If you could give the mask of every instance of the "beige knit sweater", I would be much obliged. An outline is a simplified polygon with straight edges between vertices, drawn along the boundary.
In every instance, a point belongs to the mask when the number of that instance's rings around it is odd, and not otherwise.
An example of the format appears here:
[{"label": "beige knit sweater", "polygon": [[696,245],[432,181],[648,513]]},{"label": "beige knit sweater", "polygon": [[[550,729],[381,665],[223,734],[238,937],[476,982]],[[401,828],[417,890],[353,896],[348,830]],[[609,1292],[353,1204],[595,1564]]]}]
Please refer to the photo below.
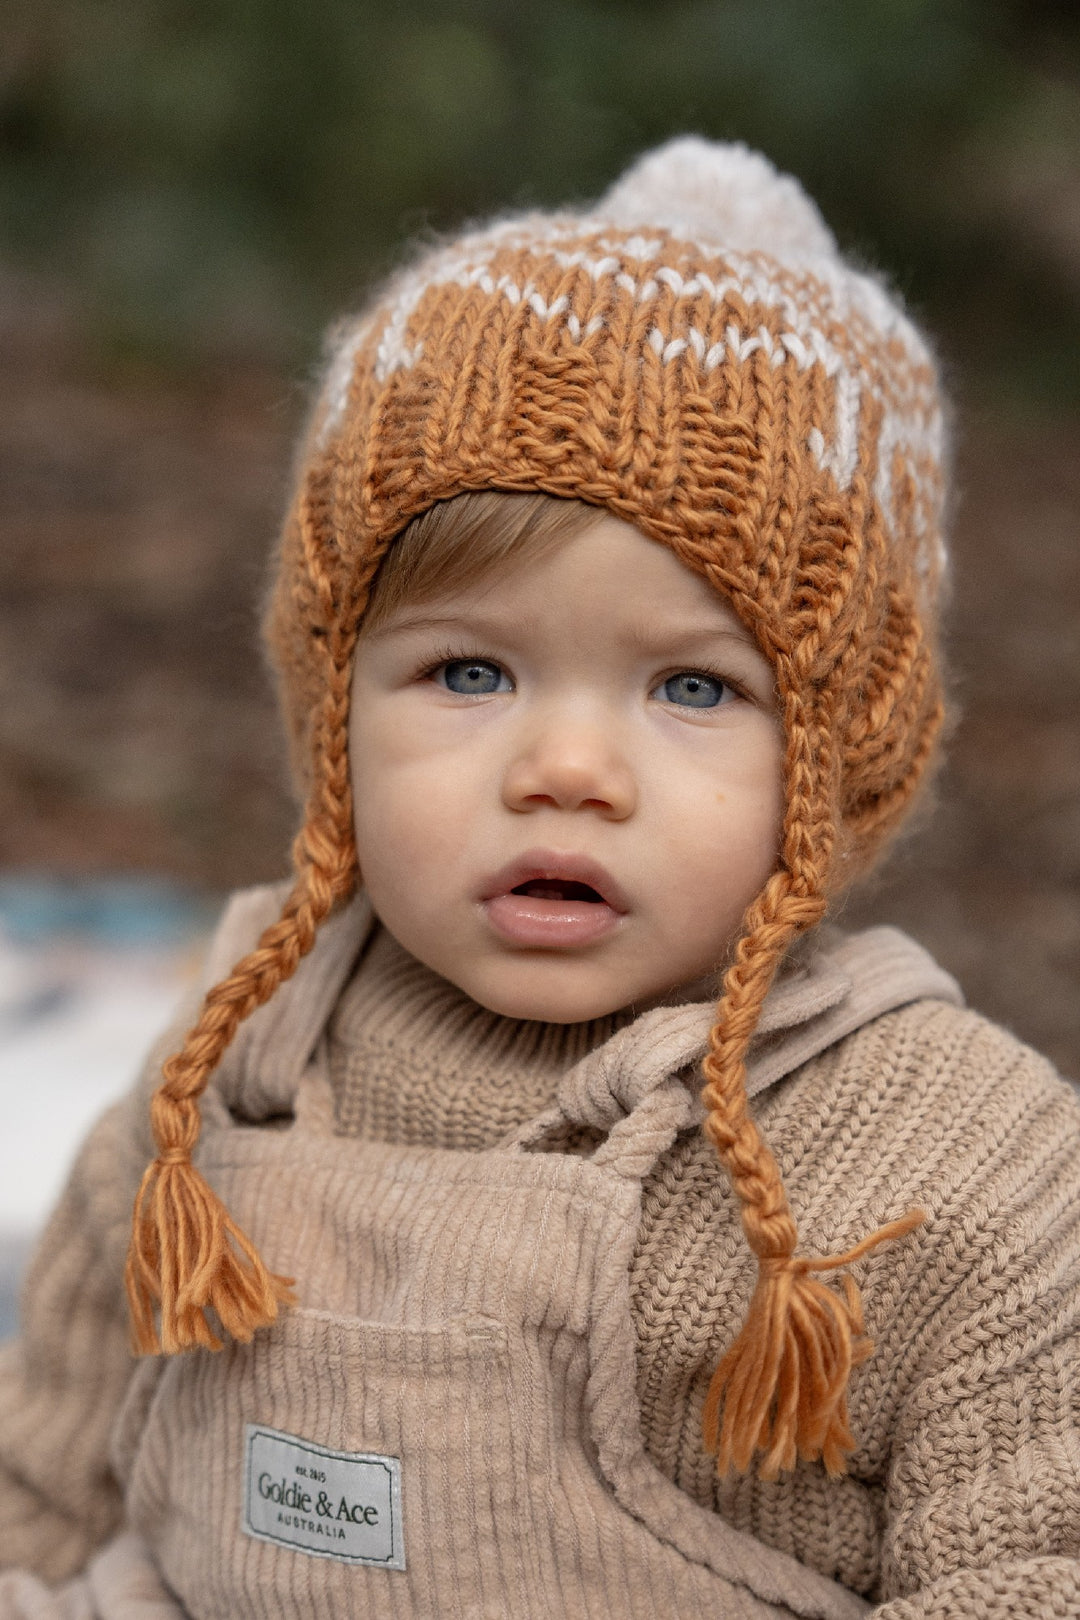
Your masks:
[{"label": "beige knit sweater", "polygon": [[[642,1427],[649,1457],[675,1485],[734,1525],[879,1603],[878,1618],[1080,1616],[1080,1115],[1072,1089],[1010,1035],[962,1008],[953,983],[903,935],[881,928],[854,937],[825,932],[773,988],[751,1063],[752,1104],[783,1171],[806,1253],[839,1252],[903,1204],[919,1202],[931,1216],[913,1240],[872,1253],[858,1268],[875,1356],[854,1376],[850,1415],[859,1444],[846,1477],[833,1481],[812,1464],[770,1485],[748,1477],[720,1483],[700,1444],[700,1410],[710,1371],[740,1324],[754,1276],[725,1175],[698,1131],[683,1132],[647,1180],[631,1280]],[[144,1101],[173,1030],[152,1054],[140,1086],[93,1131],[40,1246],[24,1294],[23,1337],[0,1352],[0,1566],[23,1566],[55,1581],[78,1569],[122,1521],[122,1493],[108,1461],[109,1434],[130,1377],[120,1283],[132,1193],[150,1150]],[[510,1021],[487,1013],[413,960],[377,927],[331,1016],[328,1040],[337,1134],[482,1151],[546,1108],[570,1064],[632,1022],[632,1013],[568,1029]],[[244,1083],[241,1062],[230,1103],[238,1114],[279,1124],[288,1100]],[[592,1145],[581,1135],[548,1148],[584,1152]]]}]

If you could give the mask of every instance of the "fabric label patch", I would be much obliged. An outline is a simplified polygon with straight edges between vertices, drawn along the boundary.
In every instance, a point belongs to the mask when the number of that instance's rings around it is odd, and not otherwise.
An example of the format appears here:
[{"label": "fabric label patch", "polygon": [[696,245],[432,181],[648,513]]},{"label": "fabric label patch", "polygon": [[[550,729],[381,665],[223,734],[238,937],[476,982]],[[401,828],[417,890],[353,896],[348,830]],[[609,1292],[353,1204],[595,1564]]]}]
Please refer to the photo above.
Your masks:
[{"label": "fabric label patch", "polygon": [[314,1555],[402,1570],[405,1566],[401,1504],[401,1464],[397,1457],[336,1451],[261,1425],[247,1424],[245,1431],[245,1500],[243,1528],[247,1534]]}]

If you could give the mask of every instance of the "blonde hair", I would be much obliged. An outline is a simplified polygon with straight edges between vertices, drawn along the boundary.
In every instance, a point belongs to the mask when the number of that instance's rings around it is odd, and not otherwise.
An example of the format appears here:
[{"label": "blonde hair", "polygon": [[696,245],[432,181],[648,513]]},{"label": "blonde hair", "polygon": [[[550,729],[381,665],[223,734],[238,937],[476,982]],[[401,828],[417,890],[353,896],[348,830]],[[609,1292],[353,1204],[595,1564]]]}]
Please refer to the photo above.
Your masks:
[{"label": "blonde hair", "polygon": [[466,492],[433,505],[412,520],[390,546],[373,581],[361,633],[367,633],[388,621],[403,605],[428,601],[480,586],[514,563],[542,558],[601,518],[603,512],[574,499],[559,499],[542,493],[533,495],[486,490]]}]

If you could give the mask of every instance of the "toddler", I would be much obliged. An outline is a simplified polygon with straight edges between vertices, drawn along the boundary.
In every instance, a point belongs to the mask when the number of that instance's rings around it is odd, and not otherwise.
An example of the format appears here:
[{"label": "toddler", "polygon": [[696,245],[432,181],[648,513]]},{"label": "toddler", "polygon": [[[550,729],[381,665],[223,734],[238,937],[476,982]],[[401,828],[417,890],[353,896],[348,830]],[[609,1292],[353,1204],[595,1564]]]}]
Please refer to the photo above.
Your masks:
[{"label": "toddler", "polygon": [[210,950],[204,994],[88,1139],[28,1276],[22,1339],[3,1351],[0,1383],[0,1620],[279,1620],[283,1616],[479,1620],[878,1616],[878,1620],[1080,1616],[1080,1108],[1046,1062],[964,1006],[954,981],[896,929],[845,934],[823,919],[899,830],[932,764],[943,712],[935,627],[943,580],[941,407],[932,356],[880,283],[846,266],[812,202],[756,153],[686,137],[644,156],[591,211],[523,214],[430,249],[337,333],[300,456],[266,619],[297,776],[306,800],[291,884],[234,896]]}]

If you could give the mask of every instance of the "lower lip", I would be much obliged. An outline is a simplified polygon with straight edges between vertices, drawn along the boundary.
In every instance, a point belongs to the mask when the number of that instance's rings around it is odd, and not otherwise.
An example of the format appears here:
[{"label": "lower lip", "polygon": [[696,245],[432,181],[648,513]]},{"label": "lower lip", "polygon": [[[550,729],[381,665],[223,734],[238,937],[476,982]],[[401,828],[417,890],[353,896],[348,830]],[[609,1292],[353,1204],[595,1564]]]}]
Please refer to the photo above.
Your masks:
[{"label": "lower lip", "polygon": [[541,898],[507,892],[484,901],[484,910],[495,931],[505,939],[519,945],[537,947],[558,947],[590,944],[610,933],[619,923],[622,915],[605,903]]}]

